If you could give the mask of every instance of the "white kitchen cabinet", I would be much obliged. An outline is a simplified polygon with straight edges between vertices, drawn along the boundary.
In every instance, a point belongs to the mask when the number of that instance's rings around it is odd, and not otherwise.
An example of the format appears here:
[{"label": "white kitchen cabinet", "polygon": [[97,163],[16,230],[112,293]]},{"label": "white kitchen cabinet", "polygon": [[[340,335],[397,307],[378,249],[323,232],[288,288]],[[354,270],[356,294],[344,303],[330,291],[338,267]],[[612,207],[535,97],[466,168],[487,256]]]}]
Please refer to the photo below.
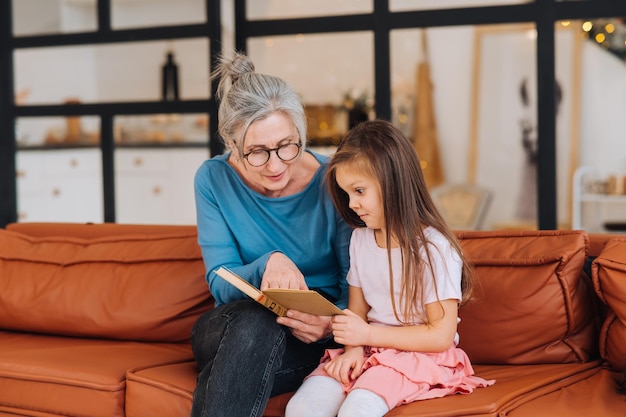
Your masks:
[{"label": "white kitchen cabinet", "polygon": [[17,173],[17,188],[18,220],[25,222],[41,221],[72,222],[103,222],[103,203],[101,154],[99,149],[91,149],[38,150],[18,151],[16,159]]},{"label": "white kitchen cabinet", "polygon": [[[116,222],[122,223],[167,224],[196,224],[193,180],[196,170],[210,155],[207,148],[168,148],[156,149],[134,148],[120,148],[115,151]],[[96,148],[83,149],[55,149],[18,151],[17,156],[17,188],[19,221],[93,222],[97,223],[104,222],[101,151]]]},{"label": "white kitchen cabinet", "polygon": [[600,192],[595,188],[604,181],[600,170],[590,167],[581,167],[576,170],[574,177],[573,200],[573,217],[572,228],[585,230],[591,233],[604,233],[613,231],[611,225],[626,224],[626,194],[608,194]]},{"label": "white kitchen cabinet", "polygon": [[207,148],[176,148],[148,149],[120,148],[115,151],[116,222],[121,223],[167,224],[195,224],[196,220],[193,181],[196,170],[210,156]]}]

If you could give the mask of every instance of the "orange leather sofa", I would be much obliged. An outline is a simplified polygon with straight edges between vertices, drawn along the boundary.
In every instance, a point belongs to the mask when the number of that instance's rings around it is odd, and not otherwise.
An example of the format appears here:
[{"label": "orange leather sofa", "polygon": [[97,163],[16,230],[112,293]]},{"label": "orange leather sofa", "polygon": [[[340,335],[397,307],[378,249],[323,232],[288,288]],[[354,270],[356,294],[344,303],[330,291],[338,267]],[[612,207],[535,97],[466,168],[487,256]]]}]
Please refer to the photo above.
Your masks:
[{"label": "orange leather sofa", "polygon": [[[197,372],[189,344],[189,333],[196,318],[214,304],[204,280],[204,268],[194,226],[165,226],[98,224],[14,223],[0,230],[0,416],[73,416],[188,417]],[[626,237],[589,235],[581,231],[499,232],[457,232],[468,257],[476,266],[476,299],[461,308],[460,341],[473,362],[477,375],[497,381],[492,387],[478,389],[473,393],[411,403],[390,411],[387,417],[410,416],[626,416],[626,396],[616,393],[616,381],[626,360]],[[264,416],[282,416],[291,393],[271,398]]]}]

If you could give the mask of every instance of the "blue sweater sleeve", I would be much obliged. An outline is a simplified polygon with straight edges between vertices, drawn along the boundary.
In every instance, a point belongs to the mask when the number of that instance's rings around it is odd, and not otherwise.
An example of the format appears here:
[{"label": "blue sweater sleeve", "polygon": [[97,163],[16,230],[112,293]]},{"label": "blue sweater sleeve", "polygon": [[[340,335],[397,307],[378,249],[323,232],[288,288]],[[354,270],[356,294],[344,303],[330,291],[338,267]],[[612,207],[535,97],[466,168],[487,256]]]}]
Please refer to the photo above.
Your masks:
[{"label": "blue sweater sleeve", "polygon": [[270,253],[264,253],[252,262],[244,265],[236,244],[235,238],[226,221],[213,191],[213,182],[211,176],[210,162],[205,162],[197,171],[194,182],[197,216],[198,238],[199,245],[201,249],[206,271],[206,279],[212,294],[216,300],[216,304],[220,305],[232,301],[245,298],[244,294],[216,275],[214,271],[221,266],[225,266],[249,282],[256,287],[260,287],[261,278]]}]

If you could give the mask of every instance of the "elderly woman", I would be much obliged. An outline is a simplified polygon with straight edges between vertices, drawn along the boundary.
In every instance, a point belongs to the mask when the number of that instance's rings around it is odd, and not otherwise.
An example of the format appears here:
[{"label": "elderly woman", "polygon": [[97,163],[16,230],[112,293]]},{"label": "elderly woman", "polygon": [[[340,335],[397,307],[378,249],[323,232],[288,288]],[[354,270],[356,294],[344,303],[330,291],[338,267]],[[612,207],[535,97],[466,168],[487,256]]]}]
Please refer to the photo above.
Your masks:
[{"label": "elderly woman", "polygon": [[315,289],[342,309],[348,304],[346,276],[349,264],[348,248],[351,231],[335,210],[324,183],[327,158],[306,149],[306,120],[299,95],[280,78],[256,73],[252,61],[245,55],[235,54],[232,59],[222,59],[213,77],[221,77],[218,88],[219,110],[219,131],[228,152],[205,161],[197,171],[195,185],[199,242],[206,268],[206,278],[217,306],[200,317],[192,331],[192,347],[200,371],[193,399],[192,417],[261,416],[270,396],[295,390],[306,375],[316,367],[326,348],[335,346],[331,336],[330,317],[315,316],[292,310],[284,317],[277,317],[212,272],[221,266],[225,266],[258,288]]}]

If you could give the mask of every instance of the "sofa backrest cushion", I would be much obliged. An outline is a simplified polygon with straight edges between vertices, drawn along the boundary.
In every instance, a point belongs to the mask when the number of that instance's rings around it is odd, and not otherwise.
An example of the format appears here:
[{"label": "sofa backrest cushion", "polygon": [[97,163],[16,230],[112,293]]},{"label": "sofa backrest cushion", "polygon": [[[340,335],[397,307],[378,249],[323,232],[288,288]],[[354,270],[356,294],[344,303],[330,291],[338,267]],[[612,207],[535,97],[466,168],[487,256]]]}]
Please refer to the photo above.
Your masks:
[{"label": "sofa backrest cushion", "polygon": [[[188,341],[193,323],[201,313],[211,307],[212,301],[204,276],[204,267],[194,231],[173,229],[167,234],[144,233],[132,234],[132,226],[123,234],[104,237],[84,238],[52,236],[32,236],[8,230],[0,230],[0,329],[73,336],[81,336],[140,341]],[[82,225],[89,230],[97,230],[99,225]]]},{"label": "sofa backrest cushion", "polygon": [[603,324],[600,335],[600,354],[610,365],[612,369],[622,371],[626,366],[626,237],[608,239],[601,253],[594,261],[592,265],[592,277],[595,290],[602,301],[608,306],[609,310]]},{"label": "sofa backrest cushion", "polygon": [[163,225],[141,224],[101,223],[79,223],[57,222],[19,222],[7,224],[6,229],[31,236],[42,237],[61,236],[88,239],[125,235],[191,235],[196,234],[196,226],[192,225]]},{"label": "sofa backrest cushion", "polygon": [[461,320],[459,325],[460,345],[468,354],[472,362],[480,364],[517,364],[566,363],[586,361],[597,355],[597,331],[598,321],[594,320],[593,291],[590,280],[583,277],[581,273],[586,257],[587,235],[580,231],[469,231],[457,233],[467,258],[475,265],[474,286],[474,299],[461,307],[459,313]]}]

